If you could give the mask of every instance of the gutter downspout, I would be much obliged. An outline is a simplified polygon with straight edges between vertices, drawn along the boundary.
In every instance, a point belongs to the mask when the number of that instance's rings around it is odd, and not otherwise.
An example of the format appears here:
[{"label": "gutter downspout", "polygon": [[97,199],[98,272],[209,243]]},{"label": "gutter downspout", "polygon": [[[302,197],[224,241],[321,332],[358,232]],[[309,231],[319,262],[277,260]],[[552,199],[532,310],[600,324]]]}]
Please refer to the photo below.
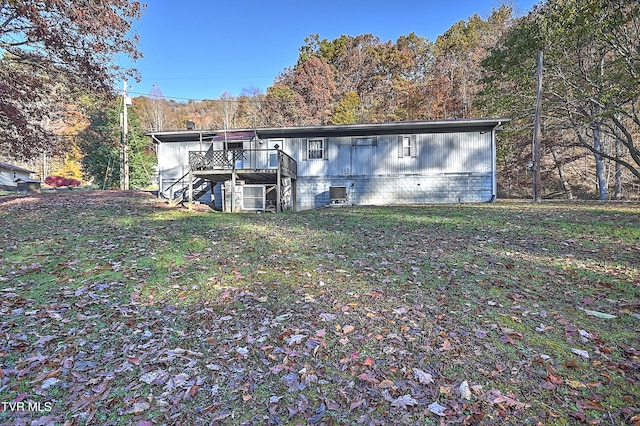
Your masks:
[{"label": "gutter downspout", "polygon": [[161,141],[157,138],[155,134],[151,134],[152,141],[155,141],[154,145],[156,156],[157,161],[158,159],[158,188],[157,199],[161,199],[163,192],[163,174],[160,165],[159,158],[160,158],[159,154]]},{"label": "gutter downspout", "polygon": [[497,130],[502,124],[502,122],[498,122],[498,123],[492,130],[492,191],[492,196],[490,202],[496,202],[497,198],[497,134]]}]

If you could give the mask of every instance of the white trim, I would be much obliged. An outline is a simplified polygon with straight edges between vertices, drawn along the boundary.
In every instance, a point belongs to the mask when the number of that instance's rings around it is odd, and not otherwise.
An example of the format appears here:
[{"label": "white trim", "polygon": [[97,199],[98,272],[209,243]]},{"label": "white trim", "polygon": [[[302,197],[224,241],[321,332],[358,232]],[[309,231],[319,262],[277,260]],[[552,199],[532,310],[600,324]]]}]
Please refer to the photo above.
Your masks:
[{"label": "white trim", "polygon": [[[326,160],[326,138],[308,138],[306,141],[306,158],[309,160]],[[313,149],[313,151],[317,153],[319,151],[321,155],[320,157],[311,157],[312,150],[309,144],[312,142],[318,142],[318,141],[322,144],[320,149],[317,148]]]}]

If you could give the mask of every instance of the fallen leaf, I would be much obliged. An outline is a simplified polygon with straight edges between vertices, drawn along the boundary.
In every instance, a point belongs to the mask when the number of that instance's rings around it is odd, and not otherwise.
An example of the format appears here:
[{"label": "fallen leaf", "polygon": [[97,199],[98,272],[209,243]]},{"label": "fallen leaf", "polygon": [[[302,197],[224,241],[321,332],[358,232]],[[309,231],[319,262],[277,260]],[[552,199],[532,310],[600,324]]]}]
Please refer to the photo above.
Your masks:
[{"label": "fallen leaf", "polygon": [[133,404],[133,405],[127,412],[131,414],[138,414],[143,412],[150,408],[150,403],[145,400],[141,400],[143,401],[138,401]]},{"label": "fallen leaf", "polygon": [[587,387],[584,383],[577,381],[567,379],[565,382],[566,384],[575,389],[585,388]]},{"label": "fallen leaf", "polygon": [[428,406],[429,411],[439,416],[445,416],[445,413],[446,407],[445,407],[441,405],[437,402],[434,402]]},{"label": "fallen leaf", "polygon": [[335,314],[327,313],[321,313],[319,316],[322,321],[330,322],[336,319],[336,315]]},{"label": "fallen leaf", "polygon": [[397,398],[391,402],[391,406],[392,406],[400,408],[405,409],[409,406],[411,406],[418,405],[418,401],[413,398],[410,394],[406,394]]},{"label": "fallen leaf", "polygon": [[429,373],[427,373],[419,369],[414,369],[414,374],[418,381],[423,384],[427,384],[434,383],[433,376]]},{"label": "fallen leaf", "polygon": [[139,366],[141,361],[140,360],[138,357],[127,357],[127,361],[131,364],[134,365]]},{"label": "fallen leaf", "polygon": [[445,339],[443,343],[440,348],[441,351],[445,351],[452,350],[453,348],[451,343],[449,339]]},{"label": "fallen leaf", "polygon": [[382,389],[389,388],[395,386],[395,383],[392,381],[388,379],[384,379],[383,382],[382,380],[378,386],[378,387]]},{"label": "fallen leaf", "polygon": [[500,341],[503,343],[508,344],[515,345],[515,343],[511,336],[505,334],[500,337]]},{"label": "fallen leaf", "polygon": [[589,355],[587,351],[574,348],[573,349],[572,347],[571,352],[580,356],[584,358],[589,358]]},{"label": "fallen leaf", "polygon": [[376,384],[380,382],[374,377],[373,377],[368,373],[363,373],[357,376],[359,379],[375,385]]},{"label": "fallen leaf", "polygon": [[587,315],[593,316],[604,319],[613,319],[617,318],[617,316],[597,311],[584,309],[582,308],[578,308],[584,311]]},{"label": "fallen leaf", "polygon": [[42,389],[47,389],[52,387],[56,385],[60,380],[56,378],[51,378],[44,380],[44,381],[41,386]]},{"label": "fallen leaf", "polygon": [[494,389],[489,392],[488,402],[492,404],[504,404],[511,407],[518,409],[530,408],[530,405],[525,403],[520,402],[513,398],[508,396],[503,395],[499,390]]},{"label": "fallen leaf", "polygon": [[291,335],[287,340],[288,345],[291,346],[295,344],[300,344],[305,337],[307,337],[306,335],[298,334],[293,334],[295,335]]},{"label": "fallen leaf", "polygon": [[461,383],[459,390],[460,394],[463,399],[470,400],[471,398],[471,390],[469,386],[467,381],[466,380]]},{"label": "fallen leaf", "polygon": [[342,332],[343,334],[347,334],[353,332],[355,329],[355,327],[350,325],[347,325],[343,327]]},{"label": "fallen leaf", "polygon": [[364,399],[361,398],[357,400],[350,403],[350,409],[352,409],[352,410],[359,407],[364,403]]}]

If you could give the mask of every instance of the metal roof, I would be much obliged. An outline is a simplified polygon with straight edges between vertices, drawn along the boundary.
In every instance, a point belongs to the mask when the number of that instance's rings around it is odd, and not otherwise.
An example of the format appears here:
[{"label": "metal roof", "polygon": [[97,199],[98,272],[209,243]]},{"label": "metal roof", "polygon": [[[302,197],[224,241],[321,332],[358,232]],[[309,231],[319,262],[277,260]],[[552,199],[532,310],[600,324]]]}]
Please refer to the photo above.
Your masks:
[{"label": "metal roof", "polygon": [[28,173],[34,173],[36,172],[17,166],[8,163],[0,162],[0,169],[4,169],[6,170],[19,172]]},{"label": "metal roof", "polygon": [[[473,119],[458,119],[415,121],[340,125],[308,126],[264,128],[226,130],[226,140],[249,140],[256,136],[261,139],[283,137],[318,137],[341,136],[366,136],[411,133],[435,133],[481,131],[490,131],[511,120],[507,118],[477,118]],[[154,139],[154,143],[169,142],[175,142],[225,140],[225,130],[185,130],[181,131],[151,132],[146,134]]]}]

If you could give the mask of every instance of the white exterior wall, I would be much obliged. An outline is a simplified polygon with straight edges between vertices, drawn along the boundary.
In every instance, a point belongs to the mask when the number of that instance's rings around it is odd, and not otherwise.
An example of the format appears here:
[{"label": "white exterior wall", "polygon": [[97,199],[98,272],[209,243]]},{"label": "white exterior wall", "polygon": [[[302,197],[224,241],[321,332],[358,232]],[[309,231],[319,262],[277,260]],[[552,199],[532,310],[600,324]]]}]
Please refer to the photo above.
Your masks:
[{"label": "white exterior wall", "polygon": [[[157,145],[158,172],[159,188],[162,193],[189,171],[189,151],[205,151],[210,147],[211,143],[207,143],[195,141],[193,142],[184,142],[174,143],[176,142],[161,143]],[[179,190],[183,186],[177,185],[174,189]],[[189,183],[185,177],[185,184]]]},{"label": "white exterior wall", "polygon": [[30,173],[25,172],[18,170],[9,170],[4,168],[0,168],[0,187],[8,188],[17,188],[16,179],[30,179]]},{"label": "white exterior wall", "polygon": [[399,135],[377,136],[375,144],[371,146],[354,145],[354,137],[325,138],[325,159],[306,159],[307,138],[287,139],[284,143],[284,151],[296,159],[298,165],[297,196],[297,210],[303,210],[330,205],[329,186],[347,186],[348,204],[370,204],[374,205],[430,203],[471,202],[491,202],[495,197],[494,131],[480,132],[435,133],[411,135],[414,150],[409,157],[401,157],[402,140]]}]

